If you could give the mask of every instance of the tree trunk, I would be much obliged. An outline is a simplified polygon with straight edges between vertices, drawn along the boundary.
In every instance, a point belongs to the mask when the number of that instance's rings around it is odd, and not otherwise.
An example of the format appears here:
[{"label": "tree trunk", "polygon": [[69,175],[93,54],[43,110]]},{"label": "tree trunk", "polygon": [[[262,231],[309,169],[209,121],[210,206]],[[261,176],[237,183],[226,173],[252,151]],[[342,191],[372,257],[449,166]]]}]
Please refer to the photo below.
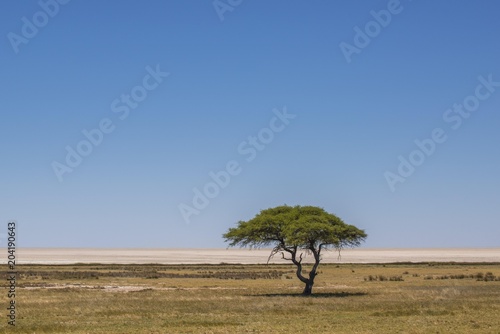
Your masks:
[{"label": "tree trunk", "polygon": [[317,269],[319,265],[320,261],[320,257],[321,247],[320,245],[319,250],[316,250],[312,244],[310,248],[313,254],[315,259],[315,263],[313,267],[309,273],[309,279],[302,280],[305,284],[305,289],[304,287],[303,295],[307,296],[312,295],[312,289],[314,284],[314,280],[317,275]]},{"label": "tree trunk", "polygon": [[312,294],[312,290],[314,282],[312,282],[308,281],[305,286],[304,290],[302,294],[305,296],[313,295]]},{"label": "tree trunk", "polygon": [[296,256],[297,254],[297,245],[292,249],[283,248],[292,255],[290,260],[295,264],[297,268],[296,270],[296,274],[300,281],[304,283],[305,287],[303,293],[304,296],[308,296],[312,294],[312,289],[314,284],[314,280],[317,274],[317,269],[320,263],[320,259],[321,245],[317,251],[312,244],[310,248],[315,258],[315,263],[312,269],[309,273],[309,278],[304,277],[302,274],[302,254],[300,254],[300,258],[297,260]]},{"label": "tree trunk", "polygon": [[314,283],[314,279],[316,276],[317,275],[316,270],[317,266],[314,267],[309,274],[309,279],[308,279],[303,283],[305,283],[305,287],[303,293],[303,295],[307,295],[307,296],[312,294],[312,290]]}]

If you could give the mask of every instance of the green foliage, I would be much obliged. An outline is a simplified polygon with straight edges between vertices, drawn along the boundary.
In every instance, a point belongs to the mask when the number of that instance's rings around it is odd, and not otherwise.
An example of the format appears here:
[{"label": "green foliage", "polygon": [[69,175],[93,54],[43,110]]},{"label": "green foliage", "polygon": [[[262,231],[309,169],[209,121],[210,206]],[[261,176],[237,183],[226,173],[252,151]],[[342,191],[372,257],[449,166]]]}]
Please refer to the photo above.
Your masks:
[{"label": "green foliage", "polygon": [[345,223],[338,217],[321,208],[310,206],[290,206],[284,205],[273,208],[263,210],[252,219],[248,221],[240,221],[237,227],[231,228],[223,236],[230,246],[254,247],[273,246],[283,249],[291,249],[296,248],[321,250],[323,248],[332,247],[339,249],[345,247],[358,246],[367,236],[364,231]]}]

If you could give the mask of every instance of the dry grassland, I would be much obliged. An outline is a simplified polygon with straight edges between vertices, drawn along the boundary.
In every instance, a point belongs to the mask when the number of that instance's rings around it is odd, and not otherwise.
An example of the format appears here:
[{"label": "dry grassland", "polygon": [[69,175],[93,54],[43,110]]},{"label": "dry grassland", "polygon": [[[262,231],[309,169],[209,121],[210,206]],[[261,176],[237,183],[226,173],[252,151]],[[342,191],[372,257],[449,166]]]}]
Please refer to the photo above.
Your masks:
[{"label": "dry grassland", "polygon": [[300,296],[303,286],[294,276],[294,267],[287,265],[104,265],[100,264],[72,265],[22,265],[18,267],[19,273],[16,301],[18,314],[16,327],[7,326],[6,316],[0,325],[0,332],[26,333],[305,333],[500,333],[500,264],[445,264],[431,263],[409,264],[322,264],[311,298]]}]

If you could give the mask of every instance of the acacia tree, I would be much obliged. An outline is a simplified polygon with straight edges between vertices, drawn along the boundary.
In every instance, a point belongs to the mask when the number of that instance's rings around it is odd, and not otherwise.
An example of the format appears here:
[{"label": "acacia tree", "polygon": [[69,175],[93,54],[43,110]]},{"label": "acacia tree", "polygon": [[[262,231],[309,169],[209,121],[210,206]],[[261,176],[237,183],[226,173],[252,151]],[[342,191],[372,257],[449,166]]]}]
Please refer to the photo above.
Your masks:
[{"label": "acacia tree", "polygon": [[[268,246],[274,246],[267,261],[277,254],[281,254],[283,259],[291,261],[297,267],[296,274],[299,280],[305,284],[303,295],[311,295],[314,282],[321,259],[322,250],[335,249],[339,251],[343,248],[358,246],[367,236],[365,232],[352,225],[348,225],[335,215],[327,212],[322,208],[310,206],[289,206],[285,205],[263,210],[252,219],[248,221],[239,221],[237,227],[229,229],[223,236],[226,242],[230,242],[230,247],[235,246],[257,248]],[[303,275],[302,264],[304,252],[314,255],[314,263],[307,277]]]}]

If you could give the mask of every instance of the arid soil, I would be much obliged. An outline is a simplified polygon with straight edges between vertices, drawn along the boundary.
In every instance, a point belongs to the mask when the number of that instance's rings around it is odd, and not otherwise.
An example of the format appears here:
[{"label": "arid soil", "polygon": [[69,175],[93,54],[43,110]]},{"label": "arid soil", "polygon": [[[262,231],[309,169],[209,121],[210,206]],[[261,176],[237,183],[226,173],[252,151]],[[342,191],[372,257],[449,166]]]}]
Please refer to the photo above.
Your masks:
[{"label": "arid soil", "polygon": [[[267,262],[271,250],[267,249],[252,250],[246,249],[84,249],[28,248],[19,248],[17,252],[17,261],[21,264],[31,263],[36,264],[105,263],[125,264],[130,263],[142,264],[147,263],[170,264],[216,264],[225,263],[258,264]],[[491,248],[487,249],[350,249],[342,250],[340,259],[337,251],[323,252],[323,263],[381,263],[404,262],[500,262],[500,248]],[[286,262],[277,255],[269,263],[282,263]],[[304,261],[309,262],[312,258],[307,255]]]}]

